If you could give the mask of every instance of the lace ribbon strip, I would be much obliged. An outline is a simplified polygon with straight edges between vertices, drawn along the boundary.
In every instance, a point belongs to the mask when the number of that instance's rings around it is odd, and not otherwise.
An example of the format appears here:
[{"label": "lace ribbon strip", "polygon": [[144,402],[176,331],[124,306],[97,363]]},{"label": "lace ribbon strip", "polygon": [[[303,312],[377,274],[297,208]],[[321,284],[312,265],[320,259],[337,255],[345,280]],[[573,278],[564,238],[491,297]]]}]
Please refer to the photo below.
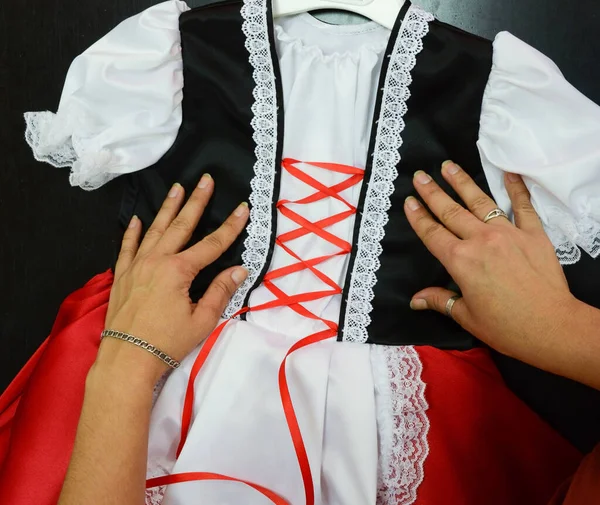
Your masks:
[{"label": "lace ribbon strip", "polygon": [[391,205],[390,197],[394,191],[394,182],[398,175],[397,166],[400,160],[399,148],[402,144],[402,133],[405,127],[403,117],[407,110],[406,102],[410,96],[411,72],[416,63],[416,57],[423,48],[422,40],[429,31],[429,22],[433,21],[433,15],[419,8],[411,6],[406,15],[393,49],[384,85],[380,116],[378,122],[372,171],[368,184],[357,243],[357,251],[350,280],[345,317],[345,325],[342,330],[344,341],[365,343],[368,338],[367,328],[371,321],[372,301],[374,297],[374,287],[377,281],[376,274],[380,266],[379,257],[382,251],[381,240],[383,239]]},{"label": "lace ribbon strip", "polygon": [[416,349],[411,346],[400,346],[394,347],[377,345],[371,347],[371,358],[375,384],[375,392],[379,437],[379,469],[377,505],[413,505],[417,497],[417,491],[424,477],[423,466],[429,452],[427,437],[429,429],[429,421],[426,413],[428,406],[425,396],[425,385],[421,377],[422,371],[422,364]]}]

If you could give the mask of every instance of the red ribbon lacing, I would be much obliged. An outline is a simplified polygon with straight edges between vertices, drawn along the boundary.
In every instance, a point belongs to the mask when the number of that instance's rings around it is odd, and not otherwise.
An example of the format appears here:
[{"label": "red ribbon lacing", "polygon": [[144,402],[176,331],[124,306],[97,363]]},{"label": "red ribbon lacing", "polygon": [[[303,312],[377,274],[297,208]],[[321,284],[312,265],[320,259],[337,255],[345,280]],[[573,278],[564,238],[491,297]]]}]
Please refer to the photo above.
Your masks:
[{"label": "red ribbon lacing", "polygon": [[[320,317],[304,307],[303,303],[341,294],[343,290],[332,279],[315,267],[333,257],[350,254],[351,244],[324,229],[355,215],[357,209],[338,194],[361,182],[364,176],[364,170],[350,166],[332,163],[307,163],[316,168],[349,175],[344,181],[329,187],[303,172],[295,166],[300,161],[287,158],[282,161],[282,168],[297,179],[316,190],[313,194],[298,200],[280,200],[276,206],[281,215],[296,223],[300,227],[277,236],[275,243],[295,259],[295,263],[267,272],[262,283],[275,296],[274,300],[251,307],[243,307],[233,317],[247,312],[265,310],[277,307],[288,307],[304,317],[322,322],[328,328],[310,335],[296,342],[287,352],[279,368],[278,379],[281,402],[299,464],[305,491],[306,505],[314,505],[314,487],[310,465],[288,386],[286,374],[286,361],[292,353],[305,347],[336,336],[338,331],[338,323]],[[176,453],[178,457],[185,443],[190,426],[193,412],[195,380],[224,328],[230,320],[222,322],[205,341],[191,369],[184,401],[180,442]],[[275,493],[261,486],[244,480],[208,472],[187,472],[148,479],[145,487],[150,488],[183,482],[206,480],[218,480],[244,483],[261,493],[276,505],[287,505],[286,501]],[[330,288],[325,290],[289,295],[273,284],[274,280],[304,270],[309,270]],[[285,244],[310,233],[316,235],[339,248],[338,252],[305,260],[301,258]],[[289,208],[290,204],[307,205],[329,197],[341,202],[349,209],[315,222],[311,222]]]}]

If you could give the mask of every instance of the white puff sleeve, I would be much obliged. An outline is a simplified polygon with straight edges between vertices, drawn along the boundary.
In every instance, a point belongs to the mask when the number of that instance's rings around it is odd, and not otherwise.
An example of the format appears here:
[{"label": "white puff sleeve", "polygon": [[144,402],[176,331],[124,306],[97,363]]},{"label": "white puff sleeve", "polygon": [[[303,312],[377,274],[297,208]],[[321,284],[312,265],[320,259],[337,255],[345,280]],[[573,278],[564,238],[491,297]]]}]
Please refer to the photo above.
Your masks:
[{"label": "white puff sleeve", "polygon": [[168,0],[124,21],[74,60],[68,72],[57,113],[48,112],[26,112],[26,139],[36,159],[58,167],[71,167],[70,183],[88,190],[95,189],[121,174],[140,170],[158,161],[174,142],[182,119],[181,108],[183,81],[179,26],[179,15],[189,9],[183,1]]},{"label": "white puff sleeve", "polygon": [[532,202],[541,219],[562,264],[573,264],[581,258],[580,248],[595,258],[600,254],[600,108],[568,83],[554,63],[544,55],[505,31],[499,34],[494,41],[493,66],[483,100],[478,146],[488,183],[498,206],[510,213],[510,202],[504,186],[503,171],[521,174],[531,193]]}]

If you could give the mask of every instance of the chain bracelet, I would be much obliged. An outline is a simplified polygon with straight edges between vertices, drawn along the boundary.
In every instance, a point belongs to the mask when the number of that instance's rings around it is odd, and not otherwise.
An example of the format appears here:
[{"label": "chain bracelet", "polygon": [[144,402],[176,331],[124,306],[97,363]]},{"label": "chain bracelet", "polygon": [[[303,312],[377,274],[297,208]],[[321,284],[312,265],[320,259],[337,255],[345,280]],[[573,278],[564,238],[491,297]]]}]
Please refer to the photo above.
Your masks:
[{"label": "chain bracelet", "polygon": [[104,330],[101,334],[101,338],[110,337],[122,340],[133,344],[149,352],[161,360],[174,370],[180,366],[180,362],[174,359],[151,344],[144,340],[129,334],[113,330]]}]

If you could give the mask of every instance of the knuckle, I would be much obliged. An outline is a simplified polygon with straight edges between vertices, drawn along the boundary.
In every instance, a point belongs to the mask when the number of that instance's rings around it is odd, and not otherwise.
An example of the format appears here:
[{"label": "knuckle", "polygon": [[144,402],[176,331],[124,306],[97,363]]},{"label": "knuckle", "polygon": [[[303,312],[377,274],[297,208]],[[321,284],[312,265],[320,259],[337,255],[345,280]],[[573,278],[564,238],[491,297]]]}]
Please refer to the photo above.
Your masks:
[{"label": "knuckle", "polygon": [[160,237],[164,232],[158,226],[152,225],[147,231],[145,235],[146,238],[155,239]]},{"label": "knuckle", "polygon": [[439,232],[442,226],[437,223],[434,222],[427,225],[423,232],[423,239],[427,241],[433,239]]},{"label": "knuckle", "polygon": [[135,254],[135,249],[132,245],[128,243],[124,243],[121,248],[119,254],[119,258],[125,257],[132,256]]},{"label": "knuckle", "polygon": [[214,282],[214,288],[217,293],[222,296],[220,297],[229,299],[233,294],[233,290],[230,284],[229,284],[222,279],[216,279]]},{"label": "knuckle", "polygon": [[457,204],[453,204],[446,207],[442,212],[440,217],[443,222],[449,222],[454,220],[461,214],[463,210],[461,206]]},{"label": "knuckle", "polygon": [[491,229],[487,230],[483,235],[483,238],[486,244],[494,248],[497,248],[505,244],[506,240],[505,234],[499,229],[495,229],[490,226]]},{"label": "knuckle", "polygon": [[217,233],[212,233],[208,235],[203,239],[204,243],[211,248],[218,250],[222,250],[224,248],[224,244],[223,241]]},{"label": "knuckle", "polygon": [[537,213],[534,208],[529,199],[521,199],[523,200],[518,200],[516,204],[513,205],[513,210],[516,212],[529,214],[533,214],[537,215]]},{"label": "knuckle", "polygon": [[170,226],[174,229],[179,231],[186,232],[191,232],[193,228],[192,223],[185,217],[179,214],[172,222]]},{"label": "knuckle", "polygon": [[515,200],[525,200],[529,201],[530,199],[530,194],[526,186],[522,185],[524,186],[517,188],[513,190],[512,194],[512,198]]},{"label": "knuckle", "polygon": [[496,207],[488,196],[480,195],[474,199],[470,204],[470,208],[475,211],[484,211],[491,207],[494,208]]},{"label": "knuckle", "polygon": [[449,245],[449,252],[452,257],[459,258],[463,258],[467,256],[467,250],[468,248],[464,245],[463,241],[456,241]]},{"label": "knuckle", "polygon": [[206,316],[210,319],[217,320],[221,317],[222,311],[221,307],[213,300],[208,297],[204,297],[200,299],[197,305],[197,309],[199,308],[203,313],[203,317]]},{"label": "knuckle", "polygon": [[192,273],[192,269],[189,263],[182,257],[178,255],[173,256],[169,257],[166,263],[166,270],[174,270],[181,273],[185,275]]},{"label": "knuckle", "polygon": [[444,294],[440,293],[436,293],[433,298],[432,301],[434,306],[441,312],[445,312],[445,307],[447,302],[447,298]]}]

